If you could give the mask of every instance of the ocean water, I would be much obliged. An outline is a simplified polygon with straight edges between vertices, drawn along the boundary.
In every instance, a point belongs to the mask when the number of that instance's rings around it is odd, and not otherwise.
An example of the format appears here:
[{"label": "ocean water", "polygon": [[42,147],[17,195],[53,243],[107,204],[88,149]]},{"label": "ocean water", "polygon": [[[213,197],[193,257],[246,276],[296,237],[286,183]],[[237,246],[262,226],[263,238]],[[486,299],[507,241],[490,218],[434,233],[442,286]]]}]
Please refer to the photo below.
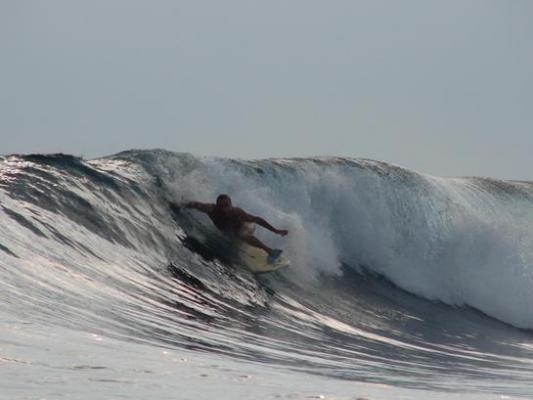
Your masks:
[{"label": "ocean water", "polygon": [[[533,399],[533,183],[474,178],[437,178],[373,160],[332,158],[282,159],[251,161],[200,157],[160,150],[130,151],[91,161],[65,155],[0,156],[0,399],[231,399],[238,398],[305,399]],[[235,204],[290,231],[284,239],[258,228],[258,237],[284,250],[293,265],[282,271],[258,277],[226,260],[224,243],[208,219],[194,210],[172,215],[167,201],[195,200],[212,202],[218,193],[230,193]]]}]

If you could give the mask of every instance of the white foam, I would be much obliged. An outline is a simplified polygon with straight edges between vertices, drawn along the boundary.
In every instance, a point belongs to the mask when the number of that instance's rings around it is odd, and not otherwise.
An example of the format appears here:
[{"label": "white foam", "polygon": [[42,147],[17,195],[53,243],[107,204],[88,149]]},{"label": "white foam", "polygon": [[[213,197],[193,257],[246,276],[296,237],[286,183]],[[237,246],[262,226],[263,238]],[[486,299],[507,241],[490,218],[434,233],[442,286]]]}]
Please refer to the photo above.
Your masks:
[{"label": "white foam", "polygon": [[300,282],[310,283],[322,273],[340,274],[339,264],[343,262],[355,268],[362,266],[384,275],[400,287],[421,296],[455,305],[468,305],[496,318],[522,328],[533,328],[533,200],[533,195],[525,192],[520,193],[510,182],[497,186],[481,180],[434,178],[384,164],[366,161],[349,164],[331,160],[268,161],[253,163],[203,159],[201,173],[196,169],[176,180],[176,191],[187,197],[212,202],[218,193],[229,193],[235,203],[250,212],[264,217],[277,227],[290,229],[287,238],[280,238],[260,229],[257,234],[268,243],[285,249],[294,266],[288,273]]}]

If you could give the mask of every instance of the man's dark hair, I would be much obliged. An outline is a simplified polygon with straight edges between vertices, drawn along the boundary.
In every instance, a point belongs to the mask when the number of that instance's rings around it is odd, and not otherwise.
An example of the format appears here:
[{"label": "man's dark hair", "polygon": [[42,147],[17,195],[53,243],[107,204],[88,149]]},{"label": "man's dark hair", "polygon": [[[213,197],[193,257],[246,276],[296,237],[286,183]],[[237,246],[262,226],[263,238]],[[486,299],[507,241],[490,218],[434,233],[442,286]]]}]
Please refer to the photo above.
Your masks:
[{"label": "man's dark hair", "polygon": [[231,203],[231,198],[226,194],[221,194],[219,195],[218,196],[216,200],[216,204],[220,204],[218,203],[222,201],[222,200],[226,200],[226,199],[230,201]]}]

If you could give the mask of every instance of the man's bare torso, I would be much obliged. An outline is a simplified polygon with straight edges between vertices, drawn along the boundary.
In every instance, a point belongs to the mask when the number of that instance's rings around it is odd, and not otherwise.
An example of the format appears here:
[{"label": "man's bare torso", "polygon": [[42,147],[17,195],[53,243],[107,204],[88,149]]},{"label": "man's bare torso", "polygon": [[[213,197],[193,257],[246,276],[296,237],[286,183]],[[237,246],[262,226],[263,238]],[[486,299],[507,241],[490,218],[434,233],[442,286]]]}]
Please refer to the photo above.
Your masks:
[{"label": "man's bare torso", "polygon": [[221,212],[214,207],[208,214],[208,215],[217,228],[226,233],[237,235],[241,232],[246,222],[245,218],[246,214],[244,212],[241,208],[235,207],[227,211]]}]

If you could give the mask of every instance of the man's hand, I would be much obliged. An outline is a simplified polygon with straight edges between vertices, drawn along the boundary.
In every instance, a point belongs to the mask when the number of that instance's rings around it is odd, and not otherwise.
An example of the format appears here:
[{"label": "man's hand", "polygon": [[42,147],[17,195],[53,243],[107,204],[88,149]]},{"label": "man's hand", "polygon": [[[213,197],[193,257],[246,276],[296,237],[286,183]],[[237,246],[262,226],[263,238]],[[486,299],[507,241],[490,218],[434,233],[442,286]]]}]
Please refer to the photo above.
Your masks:
[{"label": "man's hand", "polygon": [[179,214],[181,211],[182,205],[179,204],[174,202],[170,202],[169,205],[171,209],[174,213]]},{"label": "man's hand", "polygon": [[288,234],[288,230],[277,230],[275,233],[281,236],[286,236]]}]

